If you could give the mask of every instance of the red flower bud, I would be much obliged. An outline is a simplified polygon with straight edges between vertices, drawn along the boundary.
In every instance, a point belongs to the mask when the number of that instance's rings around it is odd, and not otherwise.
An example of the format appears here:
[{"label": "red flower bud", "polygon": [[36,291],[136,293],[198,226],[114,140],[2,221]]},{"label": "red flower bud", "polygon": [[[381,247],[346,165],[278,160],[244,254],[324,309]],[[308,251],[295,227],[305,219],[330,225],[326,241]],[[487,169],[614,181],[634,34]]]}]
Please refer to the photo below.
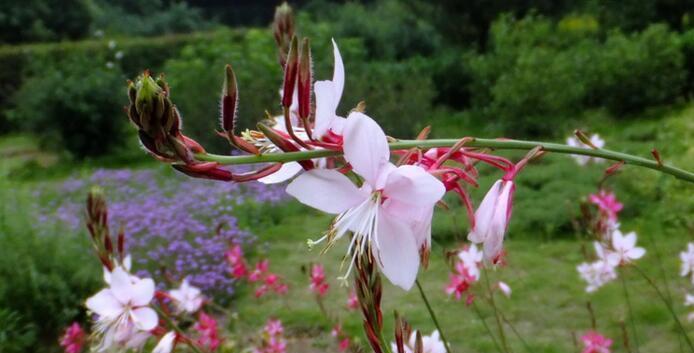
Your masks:
[{"label": "red flower bud", "polygon": [[225,74],[225,80],[222,92],[221,107],[222,127],[224,131],[229,131],[233,132],[235,127],[238,103],[238,96],[237,83],[235,75],[231,65],[226,65]]},{"label": "red flower bud", "polygon": [[282,104],[285,108],[289,108],[291,106],[293,99],[293,95],[296,84],[298,71],[298,41],[296,37],[293,37],[290,46],[288,54],[287,62],[285,67],[284,78],[283,91]]},{"label": "red flower bud", "polygon": [[298,115],[305,123],[310,113],[311,92],[312,80],[312,60],[311,55],[310,42],[308,38],[304,38],[302,43],[301,52],[299,60],[298,85]]}]

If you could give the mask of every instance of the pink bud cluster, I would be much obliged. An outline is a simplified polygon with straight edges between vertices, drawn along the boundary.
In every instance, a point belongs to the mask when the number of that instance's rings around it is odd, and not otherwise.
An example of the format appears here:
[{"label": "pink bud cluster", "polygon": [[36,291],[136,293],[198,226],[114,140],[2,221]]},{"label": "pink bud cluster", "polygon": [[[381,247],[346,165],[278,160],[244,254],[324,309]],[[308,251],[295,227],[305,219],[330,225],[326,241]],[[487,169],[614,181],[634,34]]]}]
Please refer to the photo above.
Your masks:
[{"label": "pink bud cluster", "polygon": [[86,339],[86,335],[79,323],[74,322],[66,328],[64,333],[59,342],[65,353],[78,353],[82,352],[84,344]]},{"label": "pink bud cluster", "polygon": [[329,284],[326,280],[324,267],[320,264],[315,264],[311,266],[310,281],[310,288],[313,293],[320,297],[324,297],[327,293],[329,288]]},{"label": "pink bud cluster", "polygon": [[465,247],[457,254],[453,272],[449,276],[449,283],[445,289],[446,294],[453,296],[457,300],[461,300],[462,296],[466,296],[466,302],[469,306],[474,300],[474,295],[468,291],[473,284],[479,280],[480,276],[480,270],[483,265],[482,261],[483,257],[482,253],[478,250],[477,246],[473,244]]},{"label": "pink bud cluster", "polygon": [[350,338],[343,330],[341,324],[336,324],[333,328],[331,332],[331,336],[335,338],[337,342],[338,346],[338,352],[344,352],[348,350],[351,344]]},{"label": "pink bud cluster", "polygon": [[593,331],[589,331],[580,338],[584,346],[581,353],[609,353],[611,352],[610,348],[613,342],[612,340],[604,336],[597,332]]},{"label": "pink bud cluster", "polygon": [[280,320],[274,319],[269,319],[266,324],[261,335],[260,344],[252,351],[255,353],[285,353],[287,349],[287,343],[284,337],[284,329]]},{"label": "pink bud cluster", "polygon": [[198,320],[193,327],[197,334],[196,343],[200,346],[205,347],[206,350],[212,352],[217,350],[222,341],[219,334],[219,330],[217,320],[213,317],[203,312],[199,314]]}]

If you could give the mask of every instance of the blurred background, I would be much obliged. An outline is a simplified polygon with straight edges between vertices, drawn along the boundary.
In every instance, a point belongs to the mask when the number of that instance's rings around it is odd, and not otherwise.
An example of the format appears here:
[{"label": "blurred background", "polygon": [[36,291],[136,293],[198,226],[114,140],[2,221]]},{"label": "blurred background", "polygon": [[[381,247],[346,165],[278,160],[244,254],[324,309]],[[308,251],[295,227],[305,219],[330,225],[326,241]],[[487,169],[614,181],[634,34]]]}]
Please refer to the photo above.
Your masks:
[{"label": "blurred background", "polygon": [[[85,321],[81,301],[99,286],[99,266],[89,252],[82,221],[82,201],[90,185],[102,184],[114,205],[114,224],[124,225],[131,238],[130,251],[141,256],[139,269],[156,277],[163,265],[181,274],[195,262],[194,283],[230,302],[236,294],[217,256],[231,240],[248,244],[251,252],[282,256],[319,232],[330,221],[285,200],[282,186],[245,185],[228,186],[184,178],[151,160],[140,148],[124,113],[126,81],[146,70],[167,75],[173,101],[183,114],[185,132],[216,153],[229,153],[227,143],[213,134],[218,122],[218,100],[225,63],[234,65],[240,91],[241,128],[252,127],[269,112],[278,113],[281,73],[270,25],[278,1],[169,0],[26,0],[0,2],[0,352],[57,351],[57,337],[64,326],[74,320]],[[336,39],[346,65],[346,88],[338,113],[345,114],[363,99],[369,112],[391,136],[410,138],[428,124],[434,137],[496,136],[563,142],[577,127],[605,138],[606,147],[647,157],[656,147],[666,161],[692,171],[694,164],[694,0],[594,0],[440,1],[408,0],[338,1],[293,1],[299,34],[311,37],[316,79],[331,78],[333,60],[330,39]],[[556,285],[577,297],[584,295],[573,266],[581,259],[574,220],[580,215],[579,202],[595,189],[607,164],[582,167],[566,156],[548,156],[521,175],[510,235],[533,265],[530,254],[538,244],[547,244],[554,259],[573,258],[558,267],[567,271]],[[676,277],[675,253],[694,237],[694,188],[665,175],[629,167],[606,184],[624,202],[623,224],[660,242]],[[434,226],[437,252],[465,235],[465,218],[437,217]],[[548,316],[528,318],[527,334],[544,338],[543,322],[583,311],[570,306],[559,296]],[[654,329],[670,323],[646,305],[642,311],[643,335],[652,335],[653,348],[670,342]],[[311,316],[308,308],[296,315],[286,308],[291,331],[312,332],[300,315]],[[546,283],[537,275],[524,273],[528,280],[515,284],[521,296]],[[301,256],[277,261],[294,272],[285,276],[301,282]],[[537,346],[562,353],[569,343],[539,340]],[[460,346],[483,351],[487,341],[467,340],[461,332]],[[490,175],[473,194],[477,201],[494,178]],[[277,243],[291,230],[290,244]],[[359,320],[345,326],[359,333]],[[178,192],[191,189],[183,203]],[[431,287],[444,300],[437,281]],[[177,219],[173,226],[154,221]],[[617,294],[607,294],[603,300],[609,303]],[[459,330],[482,330],[464,325]],[[446,279],[443,264],[439,278]]]}]

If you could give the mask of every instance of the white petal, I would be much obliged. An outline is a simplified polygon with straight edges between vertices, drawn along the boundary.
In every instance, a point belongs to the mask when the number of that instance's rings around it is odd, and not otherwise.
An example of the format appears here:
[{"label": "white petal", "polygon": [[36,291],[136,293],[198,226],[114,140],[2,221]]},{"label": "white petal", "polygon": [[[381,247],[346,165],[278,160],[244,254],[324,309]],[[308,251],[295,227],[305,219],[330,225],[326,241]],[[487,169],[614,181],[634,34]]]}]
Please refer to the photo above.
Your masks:
[{"label": "white petal", "polygon": [[356,173],[365,179],[367,183],[373,186],[377,185],[378,179],[381,174],[382,169],[389,164],[390,151],[385,134],[381,128],[373,119],[362,113],[356,112],[352,112],[348,117],[345,124],[343,132],[343,143],[344,157],[351,165]]},{"label": "white petal", "polygon": [[313,169],[300,175],[289,184],[286,190],[288,194],[293,195],[299,202],[327,213],[338,214],[363,202],[368,196],[359,190],[348,177],[335,170],[317,169]]},{"label": "white petal", "polygon": [[139,307],[141,308],[134,309],[131,314],[133,321],[138,329],[145,331],[149,331],[153,329],[157,326],[158,322],[158,317],[156,312],[152,309],[148,307]]},{"label": "white petal", "polygon": [[445,193],[445,187],[442,182],[418,166],[407,165],[399,167],[388,175],[384,191],[385,196],[411,205],[420,205],[424,207],[428,206],[432,207],[442,198]]},{"label": "white petal", "polygon": [[91,311],[100,316],[113,318],[119,315],[123,311],[123,307],[121,303],[114,297],[110,289],[103,289],[93,296],[87,299],[86,303],[86,307]]},{"label": "white petal", "polygon": [[475,243],[481,243],[486,239],[494,212],[502,187],[502,180],[497,180],[492,186],[487,193],[478,207],[475,213],[475,228],[468,234],[468,240]]},{"label": "white petal", "polygon": [[644,256],[646,252],[645,248],[637,247],[628,251],[626,255],[631,259],[634,260],[638,259]]},{"label": "white petal", "polygon": [[139,306],[143,306],[149,304],[153,297],[154,297],[155,285],[153,280],[149,278],[145,278],[140,280],[133,284],[132,289],[132,304]]},{"label": "white petal", "polygon": [[319,81],[314,84],[314,91],[316,104],[315,119],[315,125],[312,133],[314,138],[318,139],[327,133],[332,123],[336,118],[336,108],[337,102],[335,98],[335,90],[333,82],[329,81]]},{"label": "white petal", "polygon": [[332,41],[333,45],[334,59],[334,64],[333,81],[334,85],[335,108],[337,108],[343,92],[345,78],[345,74],[343,61],[337,45],[334,39]]},{"label": "white petal", "polygon": [[170,331],[162,337],[158,343],[153,350],[152,353],[169,353],[173,350],[173,346],[176,335],[175,331]]},{"label": "white petal", "polygon": [[299,163],[295,162],[289,162],[283,164],[278,171],[272,174],[262,178],[258,179],[259,182],[266,184],[271,184],[280,183],[290,179],[300,172],[303,169]]},{"label": "white petal", "polygon": [[379,215],[378,224],[378,248],[374,247],[376,253],[374,254],[384,275],[394,284],[406,290],[411,288],[417,276],[419,265],[419,255],[413,234],[407,225],[398,221],[385,211]]},{"label": "white petal", "polygon": [[122,304],[128,304],[132,297],[132,279],[130,275],[124,270],[120,267],[116,267],[111,273],[111,280],[110,287],[113,294]]}]

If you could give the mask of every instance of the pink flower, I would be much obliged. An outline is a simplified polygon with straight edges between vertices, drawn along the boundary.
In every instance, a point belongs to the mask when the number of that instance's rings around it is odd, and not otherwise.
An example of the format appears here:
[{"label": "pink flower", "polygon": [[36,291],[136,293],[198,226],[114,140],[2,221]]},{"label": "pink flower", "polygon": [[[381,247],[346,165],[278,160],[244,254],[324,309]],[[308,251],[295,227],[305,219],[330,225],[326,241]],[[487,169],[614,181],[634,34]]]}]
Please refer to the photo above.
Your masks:
[{"label": "pink flower", "polygon": [[359,301],[357,296],[356,295],[355,291],[350,291],[347,301],[346,305],[348,309],[352,310],[356,310],[359,309]]},{"label": "pink flower", "polygon": [[341,352],[345,352],[350,346],[350,339],[347,337],[340,340],[338,347],[338,351]]},{"label": "pink flower", "polygon": [[475,226],[468,235],[468,239],[474,243],[483,243],[484,257],[488,260],[493,261],[502,253],[504,237],[512,211],[512,201],[515,188],[513,181],[509,180],[497,180],[485,196],[475,213]]},{"label": "pink flower", "polygon": [[597,194],[593,194],[589,195],[589,199],[591,203],[597,205],[601,212],[609,221],[613,222],[617,221],[617,215],[623,208],[623,204],[618,201],[614,193],[604,190],[600,190]]},{"label": "pink flower", "polygon": [[193,327],[198,333],[198,338],[196,342],[210,351],[216,351],[220,344],[221,344],[221,340],[219,336],[218,327],[217,321],[211,316],[203,312],[201,312],[198,318],[198,320]]},{"label": "pink flower", "polygon": [[450,278],[449,283],[445,289],[445,292],[449,295],[454,295],[456,300],[460,300],[474,282],[476,282],[477,278],[469,273],[468,269],[463,262],[458,262],[455,267],[456,271],[448,277]]},{"label": "pink flower", "polygon": [[612,340],[603,336],[598,333],[593,331],[590,331],[581,337],[584,347],[582,353],[610,353],[610,347],[613,342]]},{"label": "pink flower", "polygon": [[269,319],[266,324],[264,328],[264,332],[268,334],[271,337],[277,336],[281,336],[284,332],[284,329],[281,321],[276,319]]},{"label": "pink flower", "polygon": [[225,254],[226,259],[229,264],[231,268],[231,274],[233,278],[238,279],[243,278],[248,275],[248,271],[246,263],[243,254],[242,248],[238,245],[234,245],[233,247],[229,248]]},{"label": "pink flower", "polygon": [[323,266],[320,264],[314,264],[311,269],[310,280],[311,281],[310,288],[314,293],[321,297],[326,295],[329,288],[329,284],[325,280],[325,274]]},{"label": "pink flower", "polygon": [[256,264],[255,268],[248,276],[249,283],[250,282],[256,282],[260,280],[261,280],[268,270],[269,266],[269,260],[265,259]]},{"label": "pink flower", "polygon": [[433,208],[445,193],[445,188],[440,181],[420,167],[408,165],[396,167],[389,161],[390,153],[385,133],[372,118],[358,112],[352,112],[347,119],[343,131],[343,145],[344,157],[354,171],[365,180],[360,189],[346,176],[336,170],[314,169],[302,174],[289,184],[286,191],[304,204],[337,216],[326,235],[312,245],[325,240],[331,245],[350,230],[354,235],[346,252],[352,259],[343,280],[347,279],[356,257],[369,250],[385,276],[394,284],[406,290],[411,288],[418,272],[420,247],[429,243]]},{"label": "pink flower", "polygon": [[60,340],[60,346],[63,347],[65,353],[80,353],[82,349],[85,342],[86,335],[82,328],[77,322],[73,322],[70,326],[67,327],[63,335]]}]

